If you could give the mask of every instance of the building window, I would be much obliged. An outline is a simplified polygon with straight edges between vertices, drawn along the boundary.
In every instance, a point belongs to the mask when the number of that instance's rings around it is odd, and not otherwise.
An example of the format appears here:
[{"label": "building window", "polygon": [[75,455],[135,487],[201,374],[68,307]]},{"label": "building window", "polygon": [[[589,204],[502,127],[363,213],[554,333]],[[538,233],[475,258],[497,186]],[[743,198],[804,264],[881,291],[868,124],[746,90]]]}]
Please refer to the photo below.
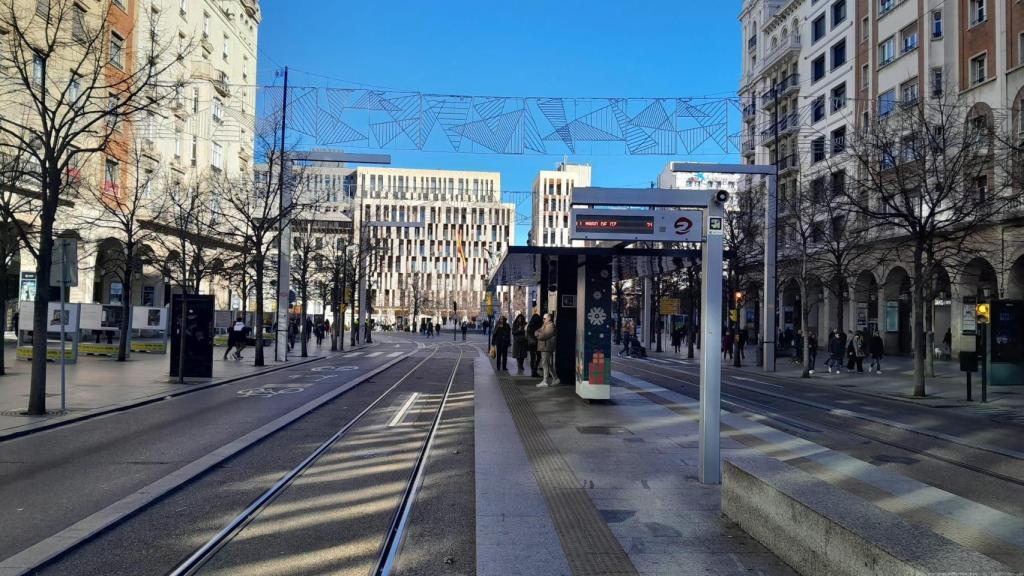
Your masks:
[{"label": "building window", "polygon": [[869,17],[864,17],[861,21],[861,40],[866,42],[869,38],[870,29],[869,22]]},{"label": "building window", "polygon": [[838,0],[831,5],[832,27],[834,28],[844,21],[846,20],[847,15],[846,4],[846,0]]},{"label": "building window", "polygon": [[825,140],[823,136],[815,139],[811,141],[812,162],[815,163],[824,161],[826,156],[825,151]]},{"label": "building window", "polygon": [[41,85],[44,80],[44,71],[45,63],[43,57],[38,54],[33,54],[33,80],[36,85]]},{"label": "building window", "polygon": [[894,88],[884,92],[878,96],[879,108],[879,115],[882,117],[888,116],[894,109],[896,105],[896,96]]},{"label": "building window", "polygon": [[79,42],[83,42],[86,40],[85,19],[84,10],[78,4],[72,4],[72,38]]},{"label": "building window", "polygon": [[918,47],[918,35],[917,24],[916,22],[906,27],[901,32],[902,53],[910,52]]},{"label": "building window", "polygon": [[879,0],[879,16],[883,15],[894,8],[895,4],[895,0]]},{"label": "building window", "polygon": [[846,63],[846,44],[845,39],[832,46],[831,49],[832,71]]},{"label": "building window", "polygon": [[879,45],[879,67],[884,66],[892,62],[895,55],[894,53],[895,37],[889,37]]},{"label": "building window", "polygon": [[901,102],[907,105],[915,104],[919,97],[919,84],[916,78],[901,85]]},{"label": "building window", "polygon": [[826,19],[825,14],[822,14],[812,22],[812,44],[824,37],[826,32]]},{"label": "building window", "polygon": [[189,0],[180,0],[179,4],[180,14],[184,17],[187,13]]},{"label": "building window", "polygon": [[933,97],[942,97],[944,90],[943,68],[939,66],[931,68],[931,93]]},{"label": "building window", "polygon": [[196,167],[198,163],[198,157],[197,159],[198,149],[198,138],[195,134],[192,137],[191,145],[190,164],[192,167]]},{"label": "building window", "polygon": [[1020,33],[1018,37],[1018,55],[1017,62],[1018,66],[1024,65],[1024,33]]},{"label": "building window", "polygon": [[969,16],[970,26],[974,26],[983,22],[987,19],[986,4],[985,0],[969,0]]},{"label": "building window", "polygon": [[978,202],[982,203],[986,201],[987,195],[987,176],[982,175],[974,178],[974,187]]},{"label": "building window", "polygon": [[870,76],[869,67],[867,64],[863,64],[861,68],[861,88],[865,90],[868,89],[870,81]]},{"label": "building window", "polygon": [[226,34],[223,38],[223,49],[222,56],[224,60],[227,60],[229,56],[229,52],[230,40]]},{"label": "building window", "polygon": [[181,129],[177,129],[175,133],[174,149],[174,153],[175,159],[180,160],[181,156],[182,148],[182,133]]},{"label": "building window", "polygon": [[199,88],[192,88],[192,112],[195,114],[199,112]]},{"label": "building window", "polygon": [[987,55],[984,53],[975,57],[970,60],[970,80],[972,85],[980,84],[986,80],[987,64]]},{"label": "building window", "polygon": [[831,136],[831,154],[835,155],[843,152],[845,149],[846,127],[842,126],[832,131]]},{"label": "building window", "polygon": [[831,92],[831,112],[836,112],[846,107],[847,97],[846,85],[845,82],[833,88]]},{"label": "building window", "polygon": [[932,12],[932,20],[931,37],[935,39],[943,37],[943,14],[941,10],[936,10]]},{"label": "building window", "polygon": [[825,74],[825,56],[826,55],[822,54],[812,62],[812,83],[817,81],[823,78]]},{"label": "building window", "polygon": [[104,193],[116,194],[118,189],[119,175],[119,163],[115,160],[111,159],[107,159],[105,163],[104,180]]},{"label": "building window", "polygon": [[209,39],[210,23],[210,15],[204,11],[202,23],[202,39]]},{"label": "building window", "polygon": [[812,103],[812,124],[825,119],[825,96],[818,96]]},{"label": "building window", "polygon": [[123,57],[124,39],[115,33],[111,32],[110,39],[110,49],[109,53],[110,57],[110,63],[119,69],[123,69]]},{"label": "building window", "polygon": [[218,98],[214,98],[212,104],[211,111],[212,109],[212,117],[215,122],[220,123],[223,121],[223,106],[221,100]]}]

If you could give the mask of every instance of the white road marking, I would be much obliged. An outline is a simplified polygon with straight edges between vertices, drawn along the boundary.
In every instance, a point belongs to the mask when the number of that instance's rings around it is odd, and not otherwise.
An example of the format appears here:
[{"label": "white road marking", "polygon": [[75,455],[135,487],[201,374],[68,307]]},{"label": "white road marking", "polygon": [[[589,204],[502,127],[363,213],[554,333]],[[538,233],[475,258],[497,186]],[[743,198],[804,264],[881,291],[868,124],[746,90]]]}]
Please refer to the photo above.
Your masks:
[{"label": "white road marking", "polygon": [[403,421],[406,415],[419,396],[419,392],[413,392],[395,415],[386,426],[390,427],[394,427]]},{"label": "white road marking", "polygon": [[343,355],[343,356],[348,357],[352,357],[360,355],[364,354],[361,352],[356,351],[358,352],[351,352]]},{"label": "white road marking", "polygon": [[370,358],[378,356],[382,354],[382,352],[373,352],[368,354],[367,353],[366,357]]},{"label": "white road marking", "polygon": [[754,379],[738,376],[726,376],[727,378],[731,378],[742,381],[751,382],[757,384],[779,388],[784,388],[783,386],[759,381]]},{"label": "white road marking", "polygon": [[403,354],[403,352],[392,352],[387,355],[387,357],[392,358],[397,357]]}]

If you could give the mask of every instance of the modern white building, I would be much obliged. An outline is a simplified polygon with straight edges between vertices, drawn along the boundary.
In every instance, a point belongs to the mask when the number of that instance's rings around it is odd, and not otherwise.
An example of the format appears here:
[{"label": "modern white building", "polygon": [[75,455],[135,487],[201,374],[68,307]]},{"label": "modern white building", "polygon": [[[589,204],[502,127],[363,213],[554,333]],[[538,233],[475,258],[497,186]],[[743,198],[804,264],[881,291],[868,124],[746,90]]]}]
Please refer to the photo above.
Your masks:
[{"label": "modern white building", "polygon": [[[515,204],[502,202],[500,173],[419,169],[358,167],[350,177],[354,187],[354,234],[363,244],[372,246],[377,269],[370,279],[372,317],[378,322],[393,324],[418,321],[422,317],[445,319],[450,318],[453,301],[458,305],[457,317],[461,320],[477,317],[486,298],[486,279],[490,269],[507,247],[515,242]],[[407,226],[419,222],[423,226]]]},{"label": "modern white building", "polygon": [[591,166],[583,164],[572,164],[562,161],[555,170],[540,170],[533,184],[532,225],[528,242],[530,246],[582,246],[581,242],[570,242],[569,214],[572,190],[576,187],[591,187]]},{"label": "modern white building", "polygon": [[735,174],[707,173],[693,173],[673,172],[671,168],[675,162],[669,162],[658,176],[657,187],[664,189],[693,189],[726,190],[732,197],[737,193],[740,181],[740,176]]}]

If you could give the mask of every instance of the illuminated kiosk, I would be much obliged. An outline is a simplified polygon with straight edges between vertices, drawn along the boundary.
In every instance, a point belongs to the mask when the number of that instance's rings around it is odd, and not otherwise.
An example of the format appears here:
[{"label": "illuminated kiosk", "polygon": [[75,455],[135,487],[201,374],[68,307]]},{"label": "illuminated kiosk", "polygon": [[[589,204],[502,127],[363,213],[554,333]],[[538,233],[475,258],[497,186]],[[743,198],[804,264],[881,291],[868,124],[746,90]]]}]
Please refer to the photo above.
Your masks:
[{"label": "illuminated kiosk", "polygon": [[[586,400],[607,400],[611,398],[612,332],[612,284],[622,280],[652,277],[699,264],[702,270],[702,294],[700,386],[700,447],[699,476],[702,483],[718,484],[721,476],[719,426],[721,363],[723,235],[723,213],[728,194],[723,191],[701,190],[650,189],[575,188],[571,204],[588,208],[573,209],[571,217],[571,239],[607,242],[612,246],[574,248],[515,246],[508,249],[489,279],[492,286],[539,286],[542,296],[537,301],[538,313],[553,312],[556,324],[556,373],[562,382],[574,381],[576,394]],[[635,242],[676,243],[678,248],[630,247]],[[682,247],[694,243],[702,243],[701,250]],[[639,207],[627,211],[621,207]]]}]

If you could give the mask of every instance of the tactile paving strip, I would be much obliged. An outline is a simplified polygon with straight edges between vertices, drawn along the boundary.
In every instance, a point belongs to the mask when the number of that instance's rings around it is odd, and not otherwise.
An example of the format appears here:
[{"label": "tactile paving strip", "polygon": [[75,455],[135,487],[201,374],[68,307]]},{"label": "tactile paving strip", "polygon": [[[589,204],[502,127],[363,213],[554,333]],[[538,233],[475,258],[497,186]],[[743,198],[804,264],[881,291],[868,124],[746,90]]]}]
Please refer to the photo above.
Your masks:
[{"label": "tactile paving strip", "polygon": [[574,475],[568,464],[558,451],[526,400],[509,377],[499,373],[498,378],[503,394],[519,433],[539,486],[543,494],[571,570],[574,576],[608,575],[613,576],[637,576],[638,572]]}]

